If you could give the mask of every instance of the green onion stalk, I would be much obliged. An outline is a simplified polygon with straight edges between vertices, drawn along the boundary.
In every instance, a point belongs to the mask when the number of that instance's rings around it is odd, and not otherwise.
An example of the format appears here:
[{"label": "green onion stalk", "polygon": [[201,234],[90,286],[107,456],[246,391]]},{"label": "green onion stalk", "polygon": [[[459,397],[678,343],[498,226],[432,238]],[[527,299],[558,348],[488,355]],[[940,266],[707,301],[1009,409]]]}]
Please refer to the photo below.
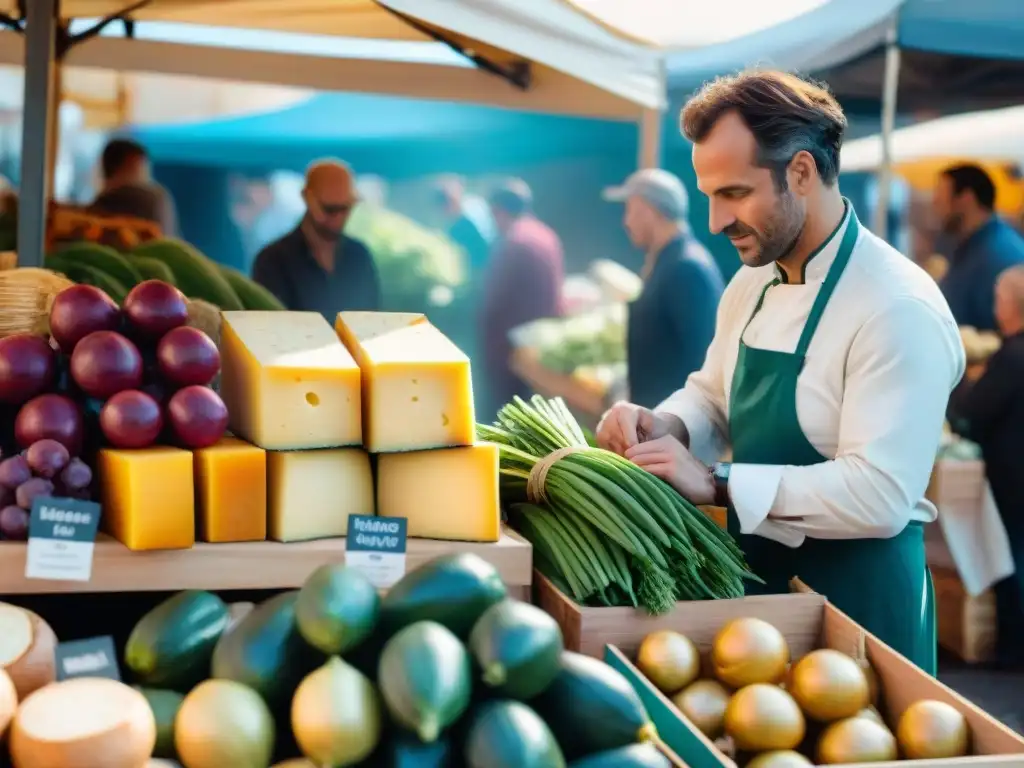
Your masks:
[{"label": "green onion stalk", "polygon": [[743,580],[761,581],[751,573],[734,538],[666,483],[617,454],[589,445],[586,435],[561,398],[547,399],[536,395],[528,402],[518,397],[501,409],[494,425],[477,425],[480,439],[499,445],[502,498],[508,507],[510,523],[533,544],[535,565],[560,589],[584,605],[641,607],[654,616],[670,612],[676,601],[735,598],[744,596]]}]

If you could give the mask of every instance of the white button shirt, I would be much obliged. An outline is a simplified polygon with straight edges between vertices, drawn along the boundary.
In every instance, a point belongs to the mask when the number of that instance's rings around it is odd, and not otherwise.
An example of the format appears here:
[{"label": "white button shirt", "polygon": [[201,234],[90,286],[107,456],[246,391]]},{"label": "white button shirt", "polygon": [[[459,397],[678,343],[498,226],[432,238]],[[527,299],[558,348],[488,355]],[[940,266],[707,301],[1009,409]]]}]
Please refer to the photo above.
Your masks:
[{"label": "white button shirt", "polygon": [[[807,440],[829,461],[810,466],[732,464],[729,483],[730,496],[743,533],[760,535],[794,548],[808,536],[820,539],[886,538],[898,534],[910,520],[933,522],[936,508],[924,498],[940,440],[949,395],[965,372],[966,360],[958,328],[935,282],[918,266],[862,227],[854,250],[810,344],[796,394],[797,417]],[[741,333],[747,346],[793,353],[813,303],[835,257],[852,212],[848,216],[828,242],[806,265],[804,285],[780,284],[768,289],[762,308],[743,332],[764,286],[780,274],[776,265],[741,269],[730,282],[720,302],[715,335],[702,368],[655,410],[679,416],[689,430],[693,454],[707,463],[719,459],[729,445],[729,401]]]}]

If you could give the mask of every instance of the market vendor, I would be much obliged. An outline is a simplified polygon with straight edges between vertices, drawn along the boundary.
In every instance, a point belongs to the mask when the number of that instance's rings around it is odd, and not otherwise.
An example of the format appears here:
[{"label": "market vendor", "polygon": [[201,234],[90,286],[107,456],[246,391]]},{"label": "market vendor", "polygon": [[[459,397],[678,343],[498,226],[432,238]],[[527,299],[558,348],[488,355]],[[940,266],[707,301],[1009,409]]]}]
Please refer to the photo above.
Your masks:
[{"label": "market vendor", "polygon": [[[936,510],[924,497],[940,439],[948,396],[965,371],[965,358],[956,324],[937,286],[920,268],[864,228],[838,187],[839,155],[847,120],[833,97],[821,87],[781,72],[753,71],[713,81],[688,102],[682,115],[683,132],[691,140],[698,187],[710,198],[709,226],[729,236],[744,264],[722,295],[714,338],[702,369],[653,411],[628,403],[616,404],[602,417],[597,441],[667,481],[694,504],[727,506],[729,526],[764,586],[748,581],[747,593],[787,593],[791,577],[798,577],[883,641],[926,670],[934,672],[936,652],[932,587],[926,566],[922,524],[936,520]],[[732,464],[717,461],[731,447]]]},{"label": "market vendor", "polygon": [[622,186],[605,190],[604,199],[624,203],[624,226],[632,243],[645,252],[645,260],[641,275],[644,282],[643,293],[629,306],[627,348],[629,393],[632,402],[652,408],[678,388],[679,382],[701,367],[714,333],[717,309],[724,287],[721,271],[707,250],[693,235],[687,222],[688,198],[684,185],[678,177],[662,169],[643,169],[630,176]]}]

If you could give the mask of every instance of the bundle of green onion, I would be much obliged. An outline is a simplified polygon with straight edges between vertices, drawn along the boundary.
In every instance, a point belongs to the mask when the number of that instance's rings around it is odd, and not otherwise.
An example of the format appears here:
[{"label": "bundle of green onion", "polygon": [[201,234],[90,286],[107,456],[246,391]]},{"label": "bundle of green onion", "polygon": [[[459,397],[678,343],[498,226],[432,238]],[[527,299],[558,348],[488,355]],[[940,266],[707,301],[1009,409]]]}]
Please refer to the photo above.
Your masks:
[{"label": "bundle of green onion", "polygon": [[616,454],[592,446],[562,400],[534,396],[529,403],[519,398],[502,408],[494,425],[477,425],[480,439],[500,445],[503,501],[509,504],[510,521],[534,546],[535,565],[557,586],[580,603],[594,605],[629,605],[643,608],[655,616],[669,611],[676,601],[742,597],[744,579],[760,580],[748,570],[742,553],[731,536],[663,481]]}]

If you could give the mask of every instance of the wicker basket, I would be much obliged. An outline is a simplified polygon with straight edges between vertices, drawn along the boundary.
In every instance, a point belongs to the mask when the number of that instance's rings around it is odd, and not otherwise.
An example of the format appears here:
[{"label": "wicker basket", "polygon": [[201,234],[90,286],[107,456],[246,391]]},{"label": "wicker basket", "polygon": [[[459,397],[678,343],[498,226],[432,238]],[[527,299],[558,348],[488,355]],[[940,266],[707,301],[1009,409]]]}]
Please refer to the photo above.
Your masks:
[{"label": "wicker basket", "polygon": [[24,333],[44,335],[49,333],[49,313],[54,297],[63,290],[75,284],[63,276],[48,270],[33,268],[16,268],[0,271],[0,337]]}]

